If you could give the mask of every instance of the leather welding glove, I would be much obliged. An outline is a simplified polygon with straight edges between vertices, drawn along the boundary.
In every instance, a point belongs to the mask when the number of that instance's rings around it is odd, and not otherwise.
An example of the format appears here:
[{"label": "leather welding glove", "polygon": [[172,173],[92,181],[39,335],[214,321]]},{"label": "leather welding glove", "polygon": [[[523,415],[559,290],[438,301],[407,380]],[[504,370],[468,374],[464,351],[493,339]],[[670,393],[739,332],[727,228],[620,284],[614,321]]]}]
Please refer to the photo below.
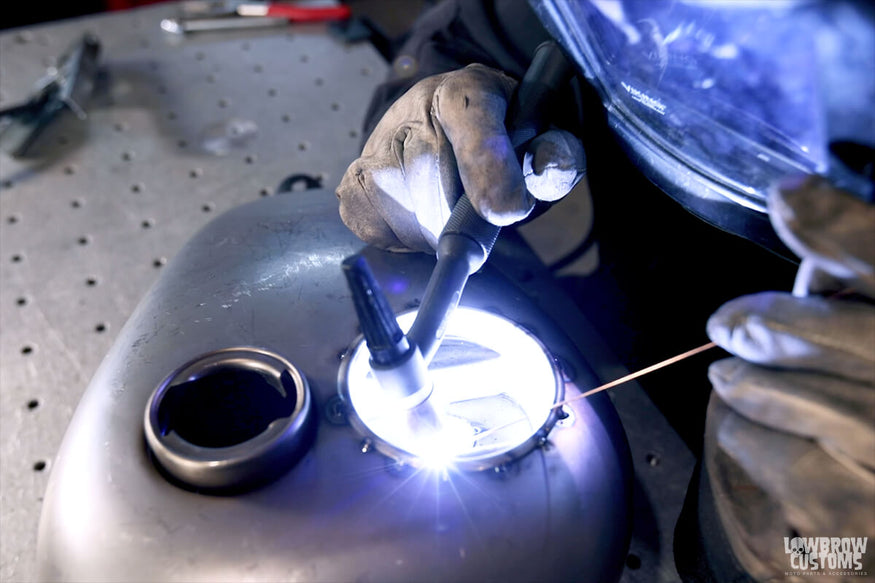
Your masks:
[{"label": "leather welding glove", "polygon": [[505,128],[506,109],[517,82],[499,71],[477,64],[459,70],[426,78],[416,84],[390,107],[367,140],[360,157],[350,165],[336,191],[344,223],[365,242],[389,250],[432,251],[457,199],[466,192],[478,214],[495,225],[505,226],[523,219],[531,212],[536,200],[555,201],[566,195],[585,173],[585,159],[582,144],[570,133],[557,130],[547,132],[532,140],[521,168]]},{"label": "leather welding glove", "polygon": [[[706,328],[711,339],[736,357],[712,363],[709,374],[714,390],[708,412],[705,440],[705,462],[718,513],[736,557],[756,580],[793,580],[799,572],[799,580],[842,580],[834,572],[860,573],[851,568],[837,568],[825,554],[791,557],[801,553],[797,537],[869,537],[869,543],[875,542],[875,207],[833,188],[820,178],[809,178],[775,190],[769,201],[769,216],[779,236],[801,259],[793,294],[769,292],[738,298],[722,306],[710,319]],[[861,557],[863,569],[871,574],[875,565],[875,548]],[[834,294],[851,287],[853,294]]]}]

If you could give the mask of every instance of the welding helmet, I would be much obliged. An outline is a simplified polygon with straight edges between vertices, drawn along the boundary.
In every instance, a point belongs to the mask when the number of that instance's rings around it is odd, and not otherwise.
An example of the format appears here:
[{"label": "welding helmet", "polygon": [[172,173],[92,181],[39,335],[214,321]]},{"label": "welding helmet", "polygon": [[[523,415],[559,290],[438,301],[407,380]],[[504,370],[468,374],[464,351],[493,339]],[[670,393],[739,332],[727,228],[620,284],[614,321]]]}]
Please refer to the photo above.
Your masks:
[{"label": "welding helmet", "polygon": [[772,248],[781,247],[765,215],[768,188],[787,175],[821,174],[865,199],[872,200],[871,155],[875,130],[875,9],[870,3],[839,0],[534,0],[530,2],[547,29],[562,45],[600,95],[607,110],[609,122],[634,161],[652,181],[695,214],[717,226]]}]

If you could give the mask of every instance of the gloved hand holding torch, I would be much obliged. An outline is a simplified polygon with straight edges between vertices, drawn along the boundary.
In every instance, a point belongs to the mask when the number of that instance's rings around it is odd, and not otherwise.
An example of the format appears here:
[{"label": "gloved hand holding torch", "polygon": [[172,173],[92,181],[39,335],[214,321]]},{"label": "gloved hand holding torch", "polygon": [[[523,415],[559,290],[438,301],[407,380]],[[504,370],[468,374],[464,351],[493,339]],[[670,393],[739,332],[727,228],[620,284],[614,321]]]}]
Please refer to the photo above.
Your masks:
[{"label": "gloved hand holding torch", "polygon": [[521,168],[504,124],[510,98],[517,84],[515,80],[496,70],[476,64],[459,70],[423,79],[394,103],[375,128],[363,149],[361,156],[350,165],[337,190],[341,215],[346,225],[367,243],[389,250],[432,251],[457,199],[466,192],[479,215],[497,226],[505,226],[523,219],[531,212],[536,200],[555,201],[566,195],[585,173],[585,158],[582,145],[572,134],[559,130],[546,131],[531,142]]}]

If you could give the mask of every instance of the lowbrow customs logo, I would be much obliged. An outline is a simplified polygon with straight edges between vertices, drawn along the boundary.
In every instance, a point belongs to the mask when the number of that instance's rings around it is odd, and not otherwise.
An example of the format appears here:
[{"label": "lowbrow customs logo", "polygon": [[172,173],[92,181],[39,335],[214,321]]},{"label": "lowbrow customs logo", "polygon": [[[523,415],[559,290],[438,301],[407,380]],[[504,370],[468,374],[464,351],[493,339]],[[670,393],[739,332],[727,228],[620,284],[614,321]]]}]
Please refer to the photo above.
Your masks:
[{"label": "lowbrow customs logo", "polygon": [[866,552],[869,537],[784,537],[784,551],[788,556],[790,569],[795,573],[801,575],[809,574],[836,575],[857,575],[864,576],[869,574],[863,570],[863,558]]}]

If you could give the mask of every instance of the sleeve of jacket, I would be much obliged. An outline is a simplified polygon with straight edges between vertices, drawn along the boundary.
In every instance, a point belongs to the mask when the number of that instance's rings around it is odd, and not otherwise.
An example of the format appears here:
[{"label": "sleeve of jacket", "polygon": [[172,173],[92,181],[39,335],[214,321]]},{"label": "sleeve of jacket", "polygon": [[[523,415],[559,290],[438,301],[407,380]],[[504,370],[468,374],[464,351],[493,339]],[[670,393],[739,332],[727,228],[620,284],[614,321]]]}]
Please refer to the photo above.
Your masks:
[{"label": "sleeve of jacket", "polygon": [[390,105],[418,81],[429,76],[458,69],[475,62],[499,69],[516,78],[520,78],[529,62],[534,48],[549,37],[538,21],[526,0],[443,0],[422,14],[413,25],[405,41],[395,56],[387,80],[375,89],[363,125],[364,142]]}]

